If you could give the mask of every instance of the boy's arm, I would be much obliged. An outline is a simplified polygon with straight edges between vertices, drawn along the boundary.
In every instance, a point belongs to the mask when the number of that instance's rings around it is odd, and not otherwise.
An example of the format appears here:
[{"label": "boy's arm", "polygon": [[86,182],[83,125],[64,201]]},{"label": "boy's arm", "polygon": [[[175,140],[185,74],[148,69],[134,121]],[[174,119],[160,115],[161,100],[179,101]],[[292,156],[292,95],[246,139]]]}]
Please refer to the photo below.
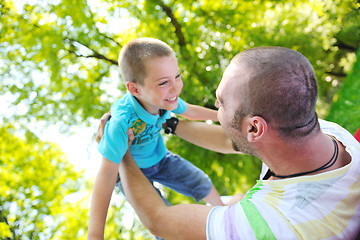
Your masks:
[{"label": "boy's arm", "polygon": [[179,121],[176,127],[175,134],[185,140],[196,145],[213,151],[222,153],[226,154],[230,153],[235,154],[242,154],[242,152],[235,151],[233,148],[232,142],[226,135],[223,129],[220,125],[209,124],[202,122],[179,120]]},{"label": "boy's arm", "polygon": [[186,103],[187,107],[186,111],[182,114],[179,115],[190,120],[207,120],[218,121],[217,115],[217,111],[215,110],[200,106]]},{"label": "boy's arm", "polygon": [[88,232],[88,239],[93,240],[104,239],[104,231],[106,218],[110,200],[116,181],[118,172],[118,168],[119,164],[117,164],[103,157],[101,165],[98,173],[96,177],[93,189],[90,211],[90,216]]},{"label": "boy's arm", "polygon": [[[199,122],[189,121],[180,120],[177,125],[176,129],[175,134],[183,139],[196,145],[216,152],[225,153],[241,154],[241,152],[236,151],[233,149],[231,140],[226,136],[221,126],[212,124],[207,124],[203,122]],[[96,138],[99,142],[102,137],[107,120],[110,118],[111,114],[109,111],[108,113],[104,114],[100,122]]]}]

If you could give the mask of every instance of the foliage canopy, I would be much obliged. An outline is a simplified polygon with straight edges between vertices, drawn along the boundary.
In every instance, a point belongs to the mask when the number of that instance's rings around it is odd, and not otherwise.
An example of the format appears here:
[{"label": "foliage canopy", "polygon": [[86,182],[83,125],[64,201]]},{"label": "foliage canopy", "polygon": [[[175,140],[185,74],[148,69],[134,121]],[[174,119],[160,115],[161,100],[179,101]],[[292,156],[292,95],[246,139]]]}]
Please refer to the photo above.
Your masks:
[{"label": "foliage canopy", "polygon": [[[299,51],[305,55],[314,66],[319,86],[318,112],[320,117],[326,117],[331,107],[328,118],[342,124],[353,132],[359,123],[359,62],[360,30],[359,2],[351,0],[315,0],[311,1],[245,0],[199,1],[181,0],[74,0],[30,1],[0,0],[0,70],[2,77],[0,84],[0,99],[8,101],[9,109],[1,115],[0,154],[0,238],[29,239],[85,239],[87,224],[87,213],[91,185],[72,169],[58,148],[52,144],[43,142],[27,130],[28,123],[39,122],[49,125],[61,122],[65,128],[83,123],[90,124],[108,110],[113,102],[124,94],[125,89],[117,68],[117,57],[122,45],[137,37],[155,37],[167,42],[177,54],[184,84],[182,98],[190,103],[214,108],[215,97],[214,92],[230,59],[244,49],[259,46],[283,46]],[[186,158],[208,173],[221,195],[230,195],[238,191],[246,192],[258,177],[261,162],[252,156],[225,155],[206,151],[172,136],[167,143],[168,148]],[[151,235],[135,220],[130,230],[123,226],[125,204],[123,200],[112,205],[108,218],[106,239],[148,239]],[[165,189],[169,199],[173,204],[191,200]],[[62,199],[78,190],[82,196],[79,201],[69,202]],[[26,138],[16,137],[18,131],[26,132]]]}]

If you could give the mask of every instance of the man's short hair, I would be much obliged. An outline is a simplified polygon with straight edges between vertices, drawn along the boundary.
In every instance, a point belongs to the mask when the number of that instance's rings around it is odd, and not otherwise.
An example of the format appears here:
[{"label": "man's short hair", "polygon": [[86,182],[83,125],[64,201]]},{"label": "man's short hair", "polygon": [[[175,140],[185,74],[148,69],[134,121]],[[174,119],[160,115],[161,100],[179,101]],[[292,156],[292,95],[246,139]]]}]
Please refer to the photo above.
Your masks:
[{"label": "man's short hair", "polygon": [[120,69],[121,75],[124,82],[135,82],[143,85],[146,74],[146,61],[151,59],[155,57],[175,56],[175,54],[171,47],[162,41],[157,39],[151,38],[138,38],[126,44],[121,50],[119,55],[118,62]]},{"label": "man's short hair", "polygon": [[306,57],[296,51],[281,47],[261,47],[246,50],[238,54],[232,61],[236,64],[243,64],[248,68],[250,73],[246,89],[241,89],[241,100],[236,119],[240,120],[245,116],[262,116],[273,128],[278,129],[279,135],[287,137],[305,136],[309,134],[315,129],[319,129],[316,112],[315,110],[318,93],[316,77],[312,66]]}]

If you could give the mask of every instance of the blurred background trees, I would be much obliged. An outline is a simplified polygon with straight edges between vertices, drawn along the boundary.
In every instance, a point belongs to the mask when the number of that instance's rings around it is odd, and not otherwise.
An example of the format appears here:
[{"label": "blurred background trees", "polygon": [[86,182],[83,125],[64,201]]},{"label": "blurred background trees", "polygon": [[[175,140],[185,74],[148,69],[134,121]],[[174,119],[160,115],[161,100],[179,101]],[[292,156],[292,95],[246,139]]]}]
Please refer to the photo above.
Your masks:
[{"label": "blurred background trees", "polygon": [[[283,46],[299,51],[305,55],[313,65],[318,79],[319,89],[318,113],[320,117],[338,122],[353,133],[360,125],[360,61],[360,3],[352,0],[314,0],[310,1],[246,0],[199,1],[181,0],[50,0],[0,0],[0,100],[7,103],[1,112],[0,171],[0,239],[85,239],[87,229],[88,207],[93,182],[84,178],[82,172],[76,172],[63,156],[58,148],[50,142],[44,142],[29,130],[29,124],[41,124],[42,128],[61,123],[63,133],[69,132],[70,127],[84,124],[95,127],[93,121],[110,109],[111,104],[125,93],[117,65],[117,56],[122,46],[136,37],[155,37],[167,42],[177,53],[184,86],[181,97],[190,103],[214,108],[215,90],[230,59],[242,50],[258,46]],[[258,176],[261,165],[259,160],[250,156],[225,155],[207,151],[171,136],[167,142],[168,148],[186,158],[209,174],[221,195],[231,195],[237,191],[246,192],[254,183]],[[126,203],[121,196],[113,204],[109,213],[107,227],[107,239],[150,239],[149,234],[136,219],[126,228]],[[193,201],[164,188],[171,203],[189,202]]]}]

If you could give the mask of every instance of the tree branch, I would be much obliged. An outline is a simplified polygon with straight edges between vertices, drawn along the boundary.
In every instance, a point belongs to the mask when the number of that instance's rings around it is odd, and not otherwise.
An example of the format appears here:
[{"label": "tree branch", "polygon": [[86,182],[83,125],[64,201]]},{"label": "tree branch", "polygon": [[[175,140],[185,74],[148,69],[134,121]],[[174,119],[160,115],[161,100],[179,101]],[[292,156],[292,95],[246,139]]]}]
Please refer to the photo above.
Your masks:
[{"label": "tree branch", "polygon": [[[95,58],[104,60],[109,62],[112,64],[116,65],[118,64],[117,60],[110,59],[94,50],[90,48],[91,47],[83,43],[78,40],[73,39],[69,38],[64,38],[64,40],[66,40],[70,41],[70,44],[75,47],[72,43],[73,42],[75,42],[85,47],[94,53],[90,55],[84,55],[78,54],[74,51],[70,50],[67,51],[74,54],[78,57],[91,58]],[[102,35],[106,38],[112,41],[116,44],[121,47],[121,45],[113,39],[98,31],[98,33]],[[23,16],[24,15],[20,15],[19,18],[29,23]],[[33,23],[33,26],[39,29],[40,29],[40,26],[36,24]]]},{"label": "tree branch", "polygon": [[107,39],[113,42],[118,46],[121,48],[123,47],[123,46],[112,38],[102,33],[97,29],[97,32],[101,35],[105,37]]},{"label": "tree branch", "polygon": [[338,77],[343,77],[341,78],[348,76],[344,73],[340,72],[325,72],[326,74]]},{"label": "tree branch", "polygon": [[112,38],[101,32],[97,26],[96,27],[96,22],[93,20],[97,18],[96,17],[90,9],[87,10],[89,11],[91,18],[90,18],[92,25],[93,25],[96,32],[102,36],[103,36],[107,39],[113,42],[118,46],[121,48],[122,48],[122,45],[116,41]]},{"label": "tree branch", "polygon": [[182,31],[182,28],[180,24],[175,17],[171,9],[167,6],[161,1],[158,1],[158,2],[160,6],[170,19],[171,19],[171,23],[174,25],[175,29],[175,33],[178,38],[180,47],[182,47],[186,45],[186,41]]},{"label": "tree branch", "polygon": [[356,52],[357,50],[357,48],[344,43],[338,39],[337,38],[337,43],[336,41],[335,46],[339,47],[341,49],[346,50],[352,52]]},{"label": "tree branch", "polygon": [[[79,41],[74,39],[67,38],[65,38],[71,42],[75,42],[85,47],[90,50],[94,54],[86,55],[79,54],[72,50],[68,50],[68,52],[72,53],[78,57],[91,58],[95,58],[104,60],[110,62],[112,64],[116,65],[118,64],[117,60],[110,59],[94,50],[90,48],[90,47],[83,43]],[[75,47],[72,43],[70,44]]]}]

